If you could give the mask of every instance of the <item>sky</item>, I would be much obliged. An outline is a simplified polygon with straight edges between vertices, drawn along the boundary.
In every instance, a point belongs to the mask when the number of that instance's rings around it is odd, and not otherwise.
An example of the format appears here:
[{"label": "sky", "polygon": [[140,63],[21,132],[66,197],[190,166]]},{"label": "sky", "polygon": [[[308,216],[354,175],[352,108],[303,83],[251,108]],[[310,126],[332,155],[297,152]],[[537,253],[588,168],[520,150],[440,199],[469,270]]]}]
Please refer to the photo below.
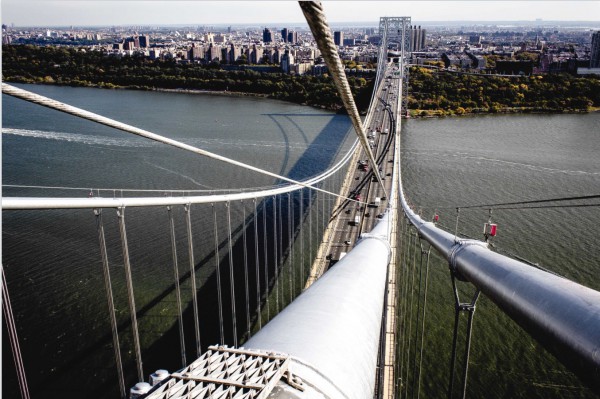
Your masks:
[{"label": "sky", "polygon": [[[260,25],[269,26],[284,23],[304,23],[304,18],[296,1],[192,1],[154,0],[1,0],[2,23],[18,26],[72,26],[115,25],[159,25],[180,24],[203,25]],[[527,1],[523,0],[513,1],[490,0],[486,1],[454,1],[450,0],[434,1],[325,1],[323,3],[329,23],[354,22],[371,22],[375,25],[381,16],[411,16],[413,22],[418,21],[521,21],[525,20],[600,21],[600,0],[574,1]]]}]

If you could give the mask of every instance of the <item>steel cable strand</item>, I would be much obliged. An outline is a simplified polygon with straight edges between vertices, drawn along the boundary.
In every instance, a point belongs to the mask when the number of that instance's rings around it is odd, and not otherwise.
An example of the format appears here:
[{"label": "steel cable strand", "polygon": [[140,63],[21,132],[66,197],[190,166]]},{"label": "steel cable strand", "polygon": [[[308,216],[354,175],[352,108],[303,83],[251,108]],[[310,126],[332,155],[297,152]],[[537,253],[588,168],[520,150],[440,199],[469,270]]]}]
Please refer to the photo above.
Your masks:
[{"label": "steel cable strand", "polygon": [[[80,108],[76,107],[3,83],[2,84],[2,92],[8,95],[69,114],[78,117],[85,119],[129,133],[188,151],[203,156],[249,170],[300,186],[312,188],[319,191],[320,189],[304,182],[297,181],[281,175],[213,153],[155,133],[120,122]],[[332,195],[339,196],[339,194],[333,193],[327,193]]]},{"label": "steel cable strand", "polygon": [[[421,379],[421,375],[423,356],[424,341],[425,331],[425,321],[427,300],[428,286],[429,266],[431,249],[431,245],[429,245],[426,254],[425,276],[424,287],[423,300],[421,322],[421,333],[419,347],[420,345],[420,351],[418,368],[417,379],[417,399],[419,399],[420,395]],[[421,243],[421,255],[423,255],[423,249]],[[418,240],[421,241],[421,238]]]},{"label": "steel cable strand", "polygon": [[211,204],[213,212],[214,227],[215,249],[215,262],[217,282],[218,308],[219,321],[220,337],[220,341],[221,345],[225,345],[224,338],[223,313],[222,293],[221,288],[220,258],[219,260],[218,230],[217,219],[215,204]]},{"label": "steel cable strand", "polygon": [[419,236],[418,246],[419,252],[419,275],[418,279],[419,281],[417,299],[415,330],[414,340],[415,344],[415,354],[413,358],[413,389],[411,393],[411,397],[414,398],[415,394],[414,384],[417,379],[417,348],[419,343],[420,319],[421,298],[421,294],[423,283],[423,260],[424,251],[422,242]]},{"label": "steel cable strand", "polygon": [[[417,242],[416,243],[417,232],[415,231],[412,235],[412,246],[414,246],[413,254],[411,265],[411,273],[410,300],[408,312],[408,330],[407,339],[408,343],[407,350],[407,356],[406,379],[406,397],[408,397],[408,391],[409,371],[410,367],[411,347],[412,347],[411,343],[412,323],[414,303],[414,290],[416,262]],[[414,386],[411,386],[411,392],[414,391]],[[411,382],[414,384],[414,381]]]},{"label": "steel cable strand", "polygon": [[[507,202],[487,204],[471,205],[455,207],[440,207],[436,209],[454,209],[458,208],[463,209],[483,208],[498,209],[508,209],[512,210],[521,209],[540,209],[545,207],[520,207],[498,208],[513,205],[519,205],[538,204],[552,202],[573,201],[577,201],[595,199],[599,199],[600,195],[595,194],[593,195],[588,195],[567,197],[551,198],[536,200],[530,200]],[[561,205],[547,206],[550,207],[568,207],[589,206],[597,206],[600,204],[569,204],[565,205]]]},{"label": "steel cable strand", "polygon": [[300,270],[300,293],[302,292],[302,288],[305,281],[304,270],[304,261],[305,263],[304,254],[304,234],[303,227],[305,219],[304,218],[304,189],[299,190],[300,194],[299,213],[299,218],[300,240],[300,256],[301,260],[300,265],[301,265]]},{"label": "steel cable strand", "polygon": [[119,225],[119,230],[121,242],[126,284],[127,290],[128,302],[132,327],[133,340],[139,381],[143,381],[144,379],[143,367],[139,334],[138,327],[137,316],[134,291],[132,277],[130,259],[126,232],[125,217],[125,208],[123,207],[117,210],[118,221]]},{"label": "steel cable strand", "polygon": [[395,387],[394,392],[396,396],[400,391],[399,381],[401,381],[402,371],[402,353],[403,322],[404,313],[403,309],[404,301],[404,284],[405,280],[404,275],[404,259],[406,251],[406,232],[408,224],[405,217],[401,217],[401,223],[399,249],[401,252],[398,257],[399,265],[399,273],[400,283],[396,285],[397,297],[396,299],[398,311],[396,315],[397,331],[396,341],[395,370]]},{"label": "steel cable strand", "polygon": [[411,263],[410,261],[412,257],[413,247],[413,241],[412,226],[408,226],[406,233],[406,241],[407,245],[405,261],[404,265],[405,267],[404,301],[403,333],[402,352],[403,350],[402,359],[402,373],[404,397],[407,397],[408,393],[408,367],[410,359],[409,354],[407,351],[409,338],[410,338],[409,323],[410,308],[409,307],[409,294],[411,271]]},{"label": "steel cable strand", "polygon": [[[407,236],[406,232],[407,226],[403,218],[402,225],[402,230],[400,248],[401,252],[400,263],[401,282],[398,288],[399,292],[398,293],[399,308],[398,321],[399,331],[397,341],[399,341],[397,346],[396,379],[398,381],[402,381],[403,369],[402,358],[403,360],[404,328],[404,300],[405,292],[404,288],[406,279],[405,276],[405,268],[406,246]],[[397,381],[397,388],[396,391],[401,395],[401,387]]]},{"label": "steel cable strand", "polygon": [[279,306],[279,264],[278,251],[279,245],[278,238],[277,213],[277,196],[273,196],[273,223],[274,239],[273,244],[274,252],[273,250],[274,272],[274,282],[276,301],[276,314],[278,314],[280,309]]},{"label": "steel cable strand", "polygon": [[259,248],[258,239],[258,222],[257,209],[256,198],[253,199],[254,213],[254,222],[255,252],[255,263],[256,285],[256,298],[257,304],[256,311],[259,330],[262,328],[261,295],[260,280]]},{"label": "steel cable strand", "polygon": [[169,227],[172,251],[173,271],[178,316],[179,336],[180,340],[182,363],[182,367],[186,367],[187,363],[185,345],[185,341],[182,306],[178,265],[177,242],[175,232],[175,227],[171,205],[167,207],[169,222]]},{"label": "steel cable strand", "polygon": [[9,335],[9,339],[15,365],[21,395],[23,399],[29,399],[30,397],[22,356],[19,344],[16,326],[14,320],[14,316],[8,291],[7,282],[4,271],[4,266],[0,264],[1,277],[2,281],[2,307],[7,330]]},{"label": "steel cable strand", "polygon": [[246,340],[250,338],[251,325],[250,324],[250,304],[249,283],[248,262],[247,239],[247,235],[246,231],[247,227],[246,214],[246,207],[243,201],[241,201],[242,208],[243,226],[242,233],[243,231],[243,248],[244,268],[245,290],[246,319]]},{"label": "steel cable strand", "polygon": [[270,311],[269,292],[270,284],[269,286],[268,267],[268,254],[267,231],[267,213],[266,198],[263,202],[263,242],[264,264],[265,292],[265,303],[267,310],[267,323],[270,319]]},{"label": "steel cable strand", "polygon": [[293,277],[293,272],[294,268],[293,261],[292,235],[292,222],[293,218],[292,211],[292,204],[291,197],[290,193],[287,193],[288,211],[288,249],[289,271],[289,287],[290,291],[289,296],[289,303],[291,303],[293,299],[293,290],[294,292],[293,285],[294,280]]},{"label": "steel cable strand", "polygon": [[228,246],[229,267],[230,281],[230,296],[232,316],[232,323],[233,343],[236,348],[238,346],[237,329],[237,319],[235,301],[236,303],[235,290],[234,272],[233,257],[232,238],[231,227],[231,207],[228,201],[225,205],[227,210]]},{"label": "steel cable strand", "polygon": [[110,275],[110,273],[104,228],[101,209],[95,209],[94,213],[96,217],[96,224],[98,235],[103,268],[103,276],[110,319],[114,353],[117,370],[119,385],[122,399],[125,399],[127,396],[124,379],[121,353],[120,352],[120,343],[118,333],[118,329],[114,304],[114,299]]},{"label": "steel cable strand", "polygon": [[[310,28],[313,36],[324,59],[345,107],[355,129],[356,133],[367,156],[372,165],[376,164],[374,156],[369,146],[362,122],[355,104],[349,84],[346,78],[344,68],[339,57],[334,41],[323,10],[322,3],[314,1],[299,1],[299,4]],[[373,170],[379,183],[385,192],[384,185],[378,170]]]},{"label": "steel cable strand", "polygon": [[195,269],[195,262],[193,246],[193,237],[191,219],[191,204],[186,204],[184,208],[186,215],[187,238],[188,244],[188,252],[190,271],[190,278],[192,295],[194,323],[196,347],[196,356],[201,357],[201,343],[199,319],[199,314],[196,282]]},{"label": "steel cable strand", "polygon": [[405,359],[406,333],[408,302],[408,290],[409,272],[407,260],[410,255],[410,233],[409,229],[410,227],[407,223],[404,233],[404,242],[403,247],[404,247],[402,259],[403,276],[402,285],[402,299],[401,310],[402,314],[401,323],[401,341],[400,368],[400,372],[398,378],[402,381],[400,389],[400,397],[402,397],[402,393],[406,384],[404,377]]}]

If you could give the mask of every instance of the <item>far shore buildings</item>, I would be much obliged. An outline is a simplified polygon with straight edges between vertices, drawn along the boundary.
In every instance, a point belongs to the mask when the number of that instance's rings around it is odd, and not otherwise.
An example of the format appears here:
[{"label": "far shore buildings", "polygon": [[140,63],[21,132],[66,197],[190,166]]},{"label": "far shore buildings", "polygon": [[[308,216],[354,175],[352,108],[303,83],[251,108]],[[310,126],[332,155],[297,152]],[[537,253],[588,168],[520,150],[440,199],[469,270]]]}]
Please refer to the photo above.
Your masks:
[{"label": "far shore buildings", "polygon": [[600,30],[592,34],[590,54],[590,68],[600,68]]},{"label": "far shore buildings", "polygon": [[[165,27],[114,27],[52,29],[46,28],[16,28],[4,24],[2,28],[3,44],[31,44],[81,47],[87,49],[98,50],[114,56],[143,56],[153,59],[164,59],[181,63],[220,64],[224,68],[245,68],[293,73],[326,73],[327,69],[309,30],[302,26],[225,27],[203,26],[179,28]],[[530,24],[521,26],[469,25],[457,27],[429,25],[413,25],[410,29],[409,45],[412,53],[411,64],[443,66],[452,70],[474,73],[536,74],[545,73],[600,74],[600,31],[586,27],[535,26]],[[340,56],[349,67],[348,71],[355,74],[366,73],[377,62],[379,38],[377,28],[367,27],[334,27],[332,34]]]}]

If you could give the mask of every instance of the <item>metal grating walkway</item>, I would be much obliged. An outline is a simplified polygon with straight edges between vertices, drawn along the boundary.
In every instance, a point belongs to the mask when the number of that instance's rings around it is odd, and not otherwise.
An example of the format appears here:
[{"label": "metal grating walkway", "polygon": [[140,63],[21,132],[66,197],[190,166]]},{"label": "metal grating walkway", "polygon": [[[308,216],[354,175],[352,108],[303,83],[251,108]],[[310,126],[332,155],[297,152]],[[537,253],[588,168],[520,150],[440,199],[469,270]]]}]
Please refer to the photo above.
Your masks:
[{"label": "metal grating walkway", "polygon": [[296,383],[289,370],[290,356],[268,352],[263,352],[229,348],[225,346],[210,346],[207,351],[198,359],[180,371],[171,374],[143,398],[148,399],[176,399],[180,398],[193,399],[265,399],[282,377],[286,378],[288,384],[298,389],[303,390],[300,384]]}]

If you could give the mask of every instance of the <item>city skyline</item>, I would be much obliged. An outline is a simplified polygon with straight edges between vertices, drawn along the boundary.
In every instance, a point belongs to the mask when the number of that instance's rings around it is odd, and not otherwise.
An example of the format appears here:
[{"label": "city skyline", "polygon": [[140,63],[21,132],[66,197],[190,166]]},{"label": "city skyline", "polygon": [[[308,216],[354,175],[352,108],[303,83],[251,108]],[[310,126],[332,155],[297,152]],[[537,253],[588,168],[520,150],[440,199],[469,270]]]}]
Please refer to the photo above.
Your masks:
[{"label": "city skyline", "polygon": [[[305,25],[304,18],[296,1],[161,1],[131,0],[126,1],[104,0],[2,0],[2,23],[20,26],[71,26],[144,25],[185,25],[256,25],[269,26],[277,24]],[[377,23],[380,16],[410,15],[414,21],[432,22],[461,21],[495,22],[500,21],[598,21],[600,13],[600,0],[576,1],[446,1],[327,1],[322,3],[330,23]]]}]

